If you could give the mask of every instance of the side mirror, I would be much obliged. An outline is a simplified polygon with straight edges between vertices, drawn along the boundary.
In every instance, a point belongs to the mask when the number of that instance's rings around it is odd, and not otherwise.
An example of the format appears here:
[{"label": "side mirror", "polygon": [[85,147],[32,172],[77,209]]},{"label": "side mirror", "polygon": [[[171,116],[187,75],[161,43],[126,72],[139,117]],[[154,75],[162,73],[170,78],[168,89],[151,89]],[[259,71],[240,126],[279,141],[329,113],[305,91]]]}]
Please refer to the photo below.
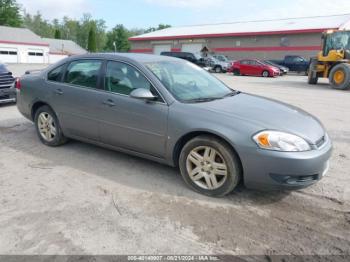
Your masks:
[{"label": "side mirror", "polygon": [[157,97],[152,94],[150,90],[143,88],[137,88],[130,93],[130,97],[137,99],[151,101],[155,100]]}]

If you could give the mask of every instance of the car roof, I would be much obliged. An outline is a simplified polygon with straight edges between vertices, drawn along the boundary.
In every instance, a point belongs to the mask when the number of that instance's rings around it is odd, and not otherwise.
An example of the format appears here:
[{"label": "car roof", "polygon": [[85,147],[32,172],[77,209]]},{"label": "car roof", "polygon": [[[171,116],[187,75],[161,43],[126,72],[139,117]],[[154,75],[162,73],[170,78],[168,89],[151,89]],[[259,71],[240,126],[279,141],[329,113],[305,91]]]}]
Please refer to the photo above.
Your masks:
[{"label": "car roof", "polygon": [[178,59],[173,57],[157,55],[149,54],[127,53],[89,53],[91,54],[77,55],[71,56],[68,58],[73,59],[83,59],[92,58],[111,59],[115,59],[128,60],[137,62],[142,63],[156,62],[167,61],[178,61]]}]

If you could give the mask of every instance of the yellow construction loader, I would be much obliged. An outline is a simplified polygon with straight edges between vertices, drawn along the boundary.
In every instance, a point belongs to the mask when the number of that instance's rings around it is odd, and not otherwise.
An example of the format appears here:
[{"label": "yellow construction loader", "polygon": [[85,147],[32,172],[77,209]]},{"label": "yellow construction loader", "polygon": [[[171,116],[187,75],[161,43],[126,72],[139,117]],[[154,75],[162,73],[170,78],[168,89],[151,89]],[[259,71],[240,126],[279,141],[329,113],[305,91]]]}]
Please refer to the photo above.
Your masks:
[{"label": "yellow construction loader", "polygon": [[350,88],[350,31],[344,30],[329,30],[323,34],[323,41],[322,50],[316,58],[311,58],[308,76],[308,83],[313,85],[317,84],[319,78],[329,78],[330,83],[333,89],[338,89],[345,90]]}]

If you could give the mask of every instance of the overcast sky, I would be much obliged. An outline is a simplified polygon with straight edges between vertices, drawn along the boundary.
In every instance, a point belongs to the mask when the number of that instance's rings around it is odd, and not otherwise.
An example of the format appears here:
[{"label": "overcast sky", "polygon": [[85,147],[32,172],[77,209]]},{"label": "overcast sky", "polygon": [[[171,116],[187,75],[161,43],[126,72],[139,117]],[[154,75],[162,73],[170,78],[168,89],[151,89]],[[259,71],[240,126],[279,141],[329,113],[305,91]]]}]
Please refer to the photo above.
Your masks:
[{"label": "overcast sky", "polygon": [[252,0],[248,1],[240,0],[43,0],[17,0],[29,13],[35,13],[39,10],[46,19],[61,18],[65,15],[75,18],[80,18],[83,13],[88,13],[92,14],[94,18],[101,18],[105,20],[109,29],[117,24],[123,24],[129,28],[145,28],[162,23],[170,24],[174,26],[181,25],[203,24],[210,23],[227,22],[241,20],[254,20],[295,17],[339,14],[350,13],[350,0]]}]

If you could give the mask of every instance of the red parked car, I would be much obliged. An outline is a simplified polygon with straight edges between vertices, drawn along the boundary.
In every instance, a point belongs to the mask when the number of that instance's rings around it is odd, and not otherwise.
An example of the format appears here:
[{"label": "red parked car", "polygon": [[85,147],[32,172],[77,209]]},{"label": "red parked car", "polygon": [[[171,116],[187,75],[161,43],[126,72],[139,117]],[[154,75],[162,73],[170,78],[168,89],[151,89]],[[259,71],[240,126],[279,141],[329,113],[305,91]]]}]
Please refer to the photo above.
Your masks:
[{"label": "red parked car", "polygon": [[253,59],[245,59],[243,60],[239,60],[234,62],[228,72],[233,72],[235,76],[236,75],[244,75],[255,76],[272,77],[279,76],[281,71],[277,68],[267,64],[259,60]]}]

